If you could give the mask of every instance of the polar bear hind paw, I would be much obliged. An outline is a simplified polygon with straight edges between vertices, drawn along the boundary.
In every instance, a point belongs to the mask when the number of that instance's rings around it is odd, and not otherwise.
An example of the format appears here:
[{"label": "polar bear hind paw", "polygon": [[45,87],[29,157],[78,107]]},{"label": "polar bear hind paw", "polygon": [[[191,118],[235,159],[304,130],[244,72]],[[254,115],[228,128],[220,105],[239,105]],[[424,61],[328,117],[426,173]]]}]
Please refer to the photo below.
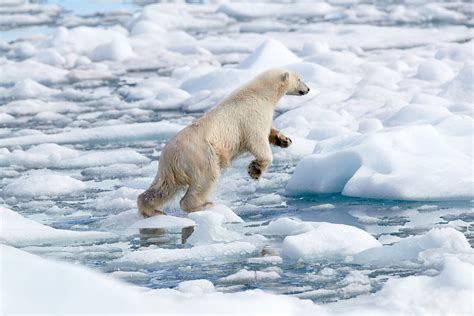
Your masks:
[{"label": "polar bear hind paw", "polygon": [[260,165],[257,160],[253,160],[248,166],[248,173],[252,179],[257,180],[261,177],[262,173],[262,169]]}]

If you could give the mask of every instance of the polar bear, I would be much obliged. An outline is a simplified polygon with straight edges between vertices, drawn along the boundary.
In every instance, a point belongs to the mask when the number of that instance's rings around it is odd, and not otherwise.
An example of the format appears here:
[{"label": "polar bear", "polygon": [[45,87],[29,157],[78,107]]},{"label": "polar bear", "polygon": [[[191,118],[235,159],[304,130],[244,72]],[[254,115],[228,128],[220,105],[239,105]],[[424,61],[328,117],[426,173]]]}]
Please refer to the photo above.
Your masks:
[{"label": "polar bear", "polygon": [[248,173],[252,179],[258,180],[264,170],[272,163],[272,152],[269,144],[285,148],[292,144],[290,139],[272,127],[273,114],[277,103],[283,95],[306,95],[310,89],[295,73],[284,69],[270,69],[260,74],[252,80],[235,90],[210,112],[198,119],[182,130],[172,139],[168,142],[162,151],[157,174],[150,187],[137,198],[139,213],[146,217],[164,213],[159,209],[180,191],[187,188],[186,193],[179,203],[183,211],[190,212],[199,211],[212,206],[208,196],[219,177],[220,171],[228,166],[233,158],[240,154],[248,152],[255,157],[248,166]]}]

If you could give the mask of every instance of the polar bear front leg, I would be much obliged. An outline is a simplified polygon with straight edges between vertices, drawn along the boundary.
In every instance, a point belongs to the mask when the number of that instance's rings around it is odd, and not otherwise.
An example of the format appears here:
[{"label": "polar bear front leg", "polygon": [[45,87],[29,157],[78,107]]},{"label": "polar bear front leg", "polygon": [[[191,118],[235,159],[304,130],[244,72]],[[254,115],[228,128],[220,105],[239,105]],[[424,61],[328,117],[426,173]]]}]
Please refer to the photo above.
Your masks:
[{"label": "polar bear front leg", "polygon": [[282,147],[280,148],[285,148],[289,147],[292,143],[292,140],[284,135],[279,131],[274,128],[271,128],[269,136],[269,141],[271,145]]},{"label": "polar bear front leg", "polygon": [[257,180],[261,177],[262,174],[271,163],[273,158],[271,150],[270,145],[267,139],[259,139],[252,141],[249,145],[249,151],[256,159],[252,161],[248,166],[248,173],[252,179]]}]

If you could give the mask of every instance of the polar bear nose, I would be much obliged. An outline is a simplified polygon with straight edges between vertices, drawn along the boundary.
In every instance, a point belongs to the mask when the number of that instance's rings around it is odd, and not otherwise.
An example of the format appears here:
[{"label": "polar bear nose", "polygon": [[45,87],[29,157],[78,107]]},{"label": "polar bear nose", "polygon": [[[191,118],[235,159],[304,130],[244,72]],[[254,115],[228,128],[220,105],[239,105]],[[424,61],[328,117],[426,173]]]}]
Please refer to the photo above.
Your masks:
[{"label": "polar bear nose", "polygon": [[307,90],[306,91],[300,90],[299,91],[300,96],[301,95],[305,95],[305,94],[309,93],[310,89],[311,88],[307,88]]}]

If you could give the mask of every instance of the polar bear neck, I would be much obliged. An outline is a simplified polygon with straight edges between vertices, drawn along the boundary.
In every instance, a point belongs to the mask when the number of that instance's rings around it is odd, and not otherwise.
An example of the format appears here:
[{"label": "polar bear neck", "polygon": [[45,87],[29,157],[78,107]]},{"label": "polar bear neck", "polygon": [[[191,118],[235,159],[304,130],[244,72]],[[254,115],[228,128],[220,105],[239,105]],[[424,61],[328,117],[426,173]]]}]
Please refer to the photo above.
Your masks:
[{"label": "polar bear neck", "polygon": [[287,86],[280,81],[271,80],[267,78],[262,79],[261,77],[258,77],[238,88],[231,93],[224,101],[226,103],[230,102],[235,104],[236,100],[239,103],[249,98],[256,100],[257,99],[260,101],[259,104],[265,104],[269,105],[273,108],[275,108],[279,100],[286,94]]}]

